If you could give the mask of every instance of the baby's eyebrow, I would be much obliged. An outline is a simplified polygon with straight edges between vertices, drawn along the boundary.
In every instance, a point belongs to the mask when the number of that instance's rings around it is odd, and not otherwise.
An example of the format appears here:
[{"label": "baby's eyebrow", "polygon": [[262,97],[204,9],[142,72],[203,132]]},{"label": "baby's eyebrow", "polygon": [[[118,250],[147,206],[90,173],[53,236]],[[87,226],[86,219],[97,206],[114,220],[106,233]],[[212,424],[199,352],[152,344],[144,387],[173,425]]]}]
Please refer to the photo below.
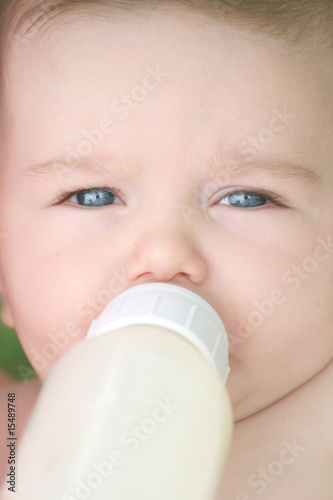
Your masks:
[{"label": "baby's eyebrow", "polygon": [[28,167],[24,172],[25,175],[31,177],[48,176],[51,174],[60,175],[58,174],[75,173],[88,174],[93,172],[103,176],[107,176],[111,173],[114,175],[127,175],[131,172],[132,173],[139,174],[142,170],[141,163],[130,158],[124,158],[110,153],[101,155],[85,156],[80,157],[70,160],[67,156],[63,158],[61,157],[48,160],[44,162],[31,164]]},{"label": "baby's eyebrow", "polygon": [[267,174],[282,180],[294,179],[303,181],[309,184],[316,184],[320,180],[320,176],[309,168],[299,164],[285,160],[265,160],[259,159],[255,161],[247,161],[243,163],[239,163],[235,169],[235,175],[247,175],[256,172],[263,174]]},{"label": "baby's eyebrow", "polygon": [[[243,176],[249,176],[254,173],[258,173],[284,180],[295,179],[314,185],[320,180],[320,176],[308,167],[286,159],[277,157],[264,159],[265,158],[258,158],[254,160],[250,160],[241,155],[235,156],[232,160],[228,160],[216,152],[202,161],[198,161],[198,157],[188,165],[188,172],[195,174],[204,174],[231,179]],[[122,176],[135,175],[139,175],[148,170],[148,167],[143,161],[136,158],[129,157],[125,158],[109,153],[110,154],[97,155],[78,158],[70,161],[66,158],[56,158],[40,163],[32,164],[23,172],[27,176],[31,177],[49,176],[51,173],[56,175],[70,173],[75,173],[88,174],[93,172],[106,177],[112,175]]]},{"label": "baby's eyebrow", "polygon": [[254,173],[270,176],[282,180],[294,179],[305,182],[310,185],[316,185],[321,179],[318,173],[314,172],[311,167],[303,165],[297,162],[281,156],[276,155],[265,158],[259,155],[254,159],[248,159],[245,155],[238,153],[234,155],[230,155],[222,150],[217,150],[207,159],[204,162],[197,158],[192,166],[192,171],[210,172],[214,177],[235,178],[243,176],[250,176]]}]

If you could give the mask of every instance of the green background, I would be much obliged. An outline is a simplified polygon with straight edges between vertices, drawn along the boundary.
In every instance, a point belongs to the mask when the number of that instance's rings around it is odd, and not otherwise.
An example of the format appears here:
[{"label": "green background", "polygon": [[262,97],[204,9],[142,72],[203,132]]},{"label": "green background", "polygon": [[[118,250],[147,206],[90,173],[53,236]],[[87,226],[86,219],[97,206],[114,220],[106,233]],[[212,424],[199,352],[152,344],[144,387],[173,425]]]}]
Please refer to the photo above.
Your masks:
[{"label": "green background", "polygon": [[[15,330],[6,327],[0,320],[0,367],[2,371],[4,371],[15,380],[21,380],[34,376],[35,373],[30,364],[23,350]],[[0,304],[0,310],[1,308],[1,302]]]}]

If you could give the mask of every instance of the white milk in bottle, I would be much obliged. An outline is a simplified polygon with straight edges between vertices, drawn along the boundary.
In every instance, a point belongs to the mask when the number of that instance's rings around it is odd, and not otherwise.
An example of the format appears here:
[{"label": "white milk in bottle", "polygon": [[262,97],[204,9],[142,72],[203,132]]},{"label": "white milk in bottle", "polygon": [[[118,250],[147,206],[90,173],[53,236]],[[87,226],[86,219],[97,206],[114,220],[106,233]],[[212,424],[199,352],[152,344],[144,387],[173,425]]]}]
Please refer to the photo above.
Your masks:
[{"label": "white milk in bottle", "polygon": [[[229,371],[228,360],[228,339],[222,322],[215,310],[200,296],[182,287],[163,283],[153,283],[130,288],[113,299],[91,326],[86,340],[80,341],[63,355],[54,365],[44,385],[18,450],[17,479],[15,500],[215,500],[231,440],[233,425],[231,404],[225,385]],[[5,500],[14,498],[4,482],[1,499]]]}]

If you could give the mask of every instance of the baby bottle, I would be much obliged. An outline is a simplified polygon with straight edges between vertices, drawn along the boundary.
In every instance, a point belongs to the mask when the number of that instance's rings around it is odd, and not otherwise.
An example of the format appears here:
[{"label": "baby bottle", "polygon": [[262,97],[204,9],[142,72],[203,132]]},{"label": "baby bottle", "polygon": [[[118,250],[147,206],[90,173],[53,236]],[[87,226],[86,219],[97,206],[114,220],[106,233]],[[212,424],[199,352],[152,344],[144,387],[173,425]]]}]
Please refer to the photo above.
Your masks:
[{"label": "baby bottle", "polygon": [[[115,297],[91,325],[86,340],[79,342],[65,353],[53,367],[44,385],[18,449],[16,500],[215,500],[232,436],[233,418],[230,400],[225,385],[229,371],[228,360],[228,340],[223,324],[215,310],[201,297],[185,288],[163,283],[155,283],[132,287]],[[12,497],[4,482],[1,499],[7,500]]]}]

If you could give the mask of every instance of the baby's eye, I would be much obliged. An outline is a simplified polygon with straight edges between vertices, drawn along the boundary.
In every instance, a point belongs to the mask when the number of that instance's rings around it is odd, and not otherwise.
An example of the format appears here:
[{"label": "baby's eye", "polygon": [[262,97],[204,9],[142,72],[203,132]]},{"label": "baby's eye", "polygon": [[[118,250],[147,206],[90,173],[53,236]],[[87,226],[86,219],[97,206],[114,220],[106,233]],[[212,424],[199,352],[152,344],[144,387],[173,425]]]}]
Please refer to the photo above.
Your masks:
[{"label": "baby's eye", "polygon": [[[107,189],[95,188],[75,192],[67,196],[66,200],[70,201],[74,203],[82,206],[97,207],[105,206],[114,204],[121,202],[117,196]],[[114,200],[119,200],[118,202]]]},{"label": "baby's eye", "polygon": [[219,199],[217,205],[228,205],[233,207],[246,208],[255,208],[266,205],[273,205],[281,207],[287,207],[288,205],[280,198],[274,194],[254,191],[249,192],[243,189],[239,189],[232,192]]},{"label": "baby's eye", "polygon": [[260,195],[243,192],[238,192],[236,193],[230,194],[221,199],[218,205],[224,204],[236,207],[247,208],[255,207],[260,206],[267,204],[268,199]]}]

